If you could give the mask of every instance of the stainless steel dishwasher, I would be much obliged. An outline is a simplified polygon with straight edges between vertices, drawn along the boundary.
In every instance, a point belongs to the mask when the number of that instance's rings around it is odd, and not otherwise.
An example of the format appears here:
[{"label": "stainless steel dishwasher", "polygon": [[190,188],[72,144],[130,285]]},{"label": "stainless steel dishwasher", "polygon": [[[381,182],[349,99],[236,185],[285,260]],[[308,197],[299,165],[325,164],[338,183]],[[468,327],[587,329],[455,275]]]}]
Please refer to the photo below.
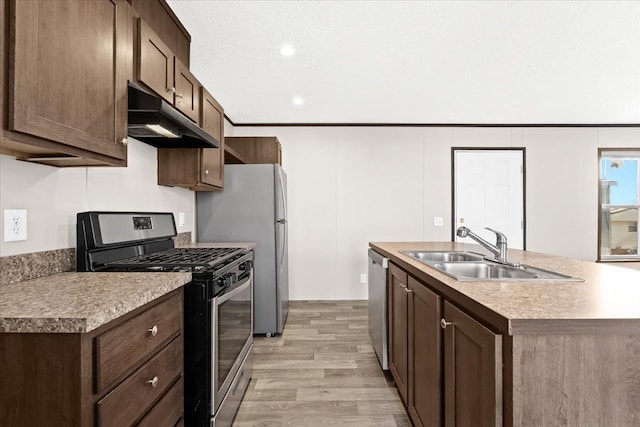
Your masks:
[{"label": "stainless steel dishwasher", "polygon": [[368,253],[368,273],[369,277],[368,286],[369,333],[374,350],[381,365],[383,370],[389,370],[388,359],[388,339],[387,316],[387,279],[388,259],[369,248]]}]

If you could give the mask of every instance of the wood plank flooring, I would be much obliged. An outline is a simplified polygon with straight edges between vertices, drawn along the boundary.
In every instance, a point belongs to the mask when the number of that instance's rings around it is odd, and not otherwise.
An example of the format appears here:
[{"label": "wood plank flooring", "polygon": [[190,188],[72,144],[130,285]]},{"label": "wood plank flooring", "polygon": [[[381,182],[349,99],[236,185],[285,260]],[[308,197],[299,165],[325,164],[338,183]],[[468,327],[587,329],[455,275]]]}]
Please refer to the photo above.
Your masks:
[{"label": "wood plank flooring", "polygon": [[287,426],[311,427],[322,426],[402,427],[411,425],[390,375],[385,375],[379,365],[370,342],[368,331],[367,301],[292,301],[283,336],[269,338],[255,337],[253,350],[254,354],[254,368],[251,382],[240,407],[233,426],[237,427],[260,426],[264,427]]}]

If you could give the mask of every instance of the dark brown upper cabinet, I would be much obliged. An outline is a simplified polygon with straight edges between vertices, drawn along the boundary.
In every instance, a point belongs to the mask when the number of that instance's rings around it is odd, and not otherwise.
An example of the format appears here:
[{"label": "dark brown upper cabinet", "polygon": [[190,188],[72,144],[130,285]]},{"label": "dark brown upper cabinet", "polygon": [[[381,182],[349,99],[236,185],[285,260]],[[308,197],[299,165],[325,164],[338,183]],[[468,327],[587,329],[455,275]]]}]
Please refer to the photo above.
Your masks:
[{"label": "dark brown upper cabinet", "polygon": [[200,116],[201,112],[200,103],[200,84],[187,67],[182,64],[176,57],[175,59],[175,95],[175,106],[192,120],[201,125]]},{"label": "dark brown upper cabinet", "polygon": [[132,70],[131,56],[128,51],[132,45],[133,9],[123,0],[103,0],[95,1],[71,0],[57,1],[4,1],[0,3],[2,23],[9,30],[8,45],[2,44],[3,62],[0,74],[2,87],[8,87],[8,92],[2,91],[2,137],[0,152],[14,156],[18,159],[57,166],[126,165],[127,80]]},{"label": "dark brown upper cabinet", "polygon": [[139,18],[138,68],[137,79],[179,110],[193,121],[199,124],[200,114],[200,84],[189,70],[173,53],[158,35],[143,20]]},{"label": "dark brown upper cabinet", "polygon": [[205,88],[201,87],[199,97],[202,108],[200,119],[201,127],[220,142],[220,148],[167,149],[158,149],[158,185],[185,187],[195,191],[219,191],[223,189],[224,177],[224,157],[225,151],[224,130],[224,111],[222,107]]},{"label": "dark brown upper cabinet", "polygon": [[172,52],[162,40],[142,19],[138,19],[138,25],[139,33],[137,78],[169,103],[173,104],[175,91],[174,78],[174,56]]},{"label": "dark brown upper cabinet", "polygon": [[222,107],[204,87],[201,90],[202,112],[201,123],[202,128],[220,142],[220,147],[212,149],[203,149],[203,161],[201,173],[201,179],[203,183],[217,187],[221,189],[223,187],[224,175],[224,150],[225,146],[224,135],[224,111]]},{"label": "dark brown upper cabinet", "polygon": [[227,154],[224,161],[231,164],[244,163],[250,164],[273,163],[282,165],[282,150],[281,145],[277,137],[274,136],[270,137],[228,137],[226,143]]}]

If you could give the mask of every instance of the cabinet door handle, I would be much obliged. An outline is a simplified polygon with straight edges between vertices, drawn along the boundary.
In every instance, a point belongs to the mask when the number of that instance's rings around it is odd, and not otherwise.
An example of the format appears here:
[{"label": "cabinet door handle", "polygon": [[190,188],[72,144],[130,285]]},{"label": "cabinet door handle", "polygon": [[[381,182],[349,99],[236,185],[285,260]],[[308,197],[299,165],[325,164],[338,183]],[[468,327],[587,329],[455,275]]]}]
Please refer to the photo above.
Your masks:
[{"label": "cabinet door handle", "polygon": [[204,172],[206,176],[207,175],[209,174],[209,170],[205,170]]},{"label": "cabinet door handle", "polygon": [[409,289],[410,288],[405,287],[405,289],[404,289],[407,294],[409,294],[413,293],[413,290]]},{"label": "cabinet door handle", "polygon": [[167,88],[167,92],[171,92],[175,94],[176,90],[175,87],[170,87],[172,88]]},{"label": "cabinet door handle", "polygon": [[447,322],[443,317],[440,322],[440,325],[442,329],[446,329],[448,327],[446,326],[452,325],[452,322]]},{"label": "cabinet door handle", "polygon": [[154,325],[152,328],[148,329],[148,331],[151,335],[152,336],[156,336],[158,332],[158,328],[157,325]]},{"label": "cabinet door handle", "polygon": [[175,94],[175,97],[181,99],[183,98],[183,95],[181,94]]},{"label": "cabinet door handle", "polygon": [[151,385],[154,388],[158,385],[159,379],[157,376],[154,376],[151,380],[147,380],[146,383]]},{"label": "cabinet door handle", "polygon": [[129,141],[128,142],[128,138],[122,138],[121,143],[126,146],[127,146]]},{"label": "cabinet door handle", "polygon": [[405,291],[406,291],[407,287],[405,285],[401,284],[400,285],[401,289]]}]

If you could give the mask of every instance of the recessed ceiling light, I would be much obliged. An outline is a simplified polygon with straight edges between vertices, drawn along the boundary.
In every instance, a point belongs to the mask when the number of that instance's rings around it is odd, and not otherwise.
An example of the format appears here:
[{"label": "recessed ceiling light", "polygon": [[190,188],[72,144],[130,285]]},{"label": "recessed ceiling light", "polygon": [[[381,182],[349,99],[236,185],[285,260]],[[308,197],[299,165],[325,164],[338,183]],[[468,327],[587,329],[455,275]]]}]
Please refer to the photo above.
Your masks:
[{"label": "recessed ceiling light", "polygon": [[286,44],[281,47],[280,52],[283,56],[293,56],[295,53],[295,49],[292,45],[288,44]]},{"label": "recessed ceiling light", "polygon": [[298,96],[295,96],[292,101],[294,105],[299,106],[303,105],[304,104],[304,100],[302,97]]}]

